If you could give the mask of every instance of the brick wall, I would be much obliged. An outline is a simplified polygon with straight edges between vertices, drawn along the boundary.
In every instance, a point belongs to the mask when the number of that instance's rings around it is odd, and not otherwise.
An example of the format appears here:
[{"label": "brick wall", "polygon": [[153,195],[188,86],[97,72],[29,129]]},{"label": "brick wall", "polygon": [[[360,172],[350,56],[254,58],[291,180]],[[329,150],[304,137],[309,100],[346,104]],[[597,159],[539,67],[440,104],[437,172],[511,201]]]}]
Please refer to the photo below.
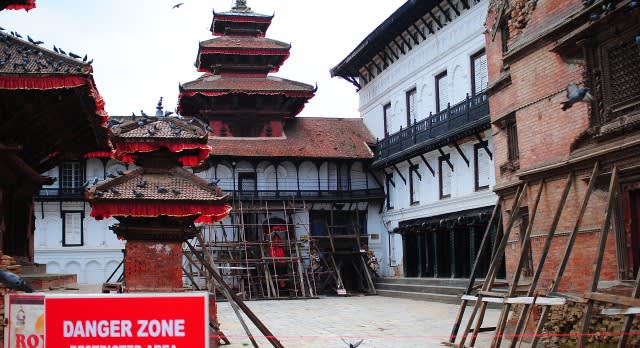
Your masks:
[{"label": "brick wall", "polygon": [[182,242],[130,241],[126,245],[125,270],[126,292],[141,292],[148,291],[159,292],[182,291],[183,287],[182,280]]}]

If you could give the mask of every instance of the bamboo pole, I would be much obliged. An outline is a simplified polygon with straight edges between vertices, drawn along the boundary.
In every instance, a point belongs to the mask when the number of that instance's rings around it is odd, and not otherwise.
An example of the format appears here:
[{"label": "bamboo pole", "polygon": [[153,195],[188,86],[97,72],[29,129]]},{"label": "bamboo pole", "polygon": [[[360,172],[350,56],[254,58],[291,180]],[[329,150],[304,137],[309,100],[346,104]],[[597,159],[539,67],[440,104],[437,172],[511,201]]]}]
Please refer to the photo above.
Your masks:
[{"label": "bamboo pole", "polygon": [[[616,196],[617,190],[618,168],[614,165],[611,178],[606,206],[606,214],[600,232],[600,237],[597,256],[594,265],[591,283],[590,287],[588,291],[595,292],[597,289],[606,243],[607,238],[610,225],[610,219],[614,204],[614,196]],[[583,316],[583,321],[580,335],[578,337],[578,347],[584,347],[586,334],[589,330],[589,326],[593,307],[593,300],[588,300]]]},{"label": "bamboo pole", "polygon": [[[584,197],[575,223],[564,251],[563,256],[555,276],[551,283],[549,292],[554,292],[558,289],[561,278],[563,275],[570,256],[583,218],[591,195],[595,186],[596,180],[599,173],[599,163],[596,161],[594,165]],[[536,326],[536,330],[531,343],[531,347],[535,348],[539,339],[547,314],[548,316],[549,306],[544,306],[541,315]],[[519,338],[516,338],[519,347],[522,342]]]},{"label": "bamboo pole", "polygon": [[[569,172],[566,182],[559,204],[555,212],[553,220],[548,232],[546,238],[538,264],[533,275],[529,289],[527,292],[526,296],[531,297],[536,289],[538,281],[542,273],[543,267],[547,257],[551,244],[554,235],[560,220],[561,215],[565,205],[568,194],[574,180],[574,174]],[[533,309],[535,307],[530,304],[524,304],[518,320],[514,334],[514,338],[511,342],[511,346],[514,347],[516,343],[518,335],[523,331],[526,323],[525,320],[529,315],[528,311]]]}]

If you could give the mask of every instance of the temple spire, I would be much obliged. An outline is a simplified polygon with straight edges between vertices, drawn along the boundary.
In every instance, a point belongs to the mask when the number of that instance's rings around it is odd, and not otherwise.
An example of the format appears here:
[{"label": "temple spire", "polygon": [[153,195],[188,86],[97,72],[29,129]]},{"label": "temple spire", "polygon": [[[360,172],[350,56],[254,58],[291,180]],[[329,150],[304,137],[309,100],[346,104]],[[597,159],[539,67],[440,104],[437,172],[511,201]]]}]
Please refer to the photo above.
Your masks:
[{"label": "temple spire", "polygon": [[235,0],[236,3],[234,7],[232,7],[232,12],[252,12],[251,8],[247,6],[247,1],[245,0]]}]

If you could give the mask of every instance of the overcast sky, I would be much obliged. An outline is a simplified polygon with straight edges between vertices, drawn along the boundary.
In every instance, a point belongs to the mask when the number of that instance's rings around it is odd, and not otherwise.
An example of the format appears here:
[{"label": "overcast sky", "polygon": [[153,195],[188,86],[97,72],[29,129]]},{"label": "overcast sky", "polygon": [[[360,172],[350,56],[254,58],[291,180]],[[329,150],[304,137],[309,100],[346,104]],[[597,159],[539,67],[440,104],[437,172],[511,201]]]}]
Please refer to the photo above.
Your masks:
[{"label": "overcast sky", "polygon": [[[166,109],[173,110],[177,104],[178,84],[196,79],[199,75],[194,66],[199,42],[212,38],[209,30],[213,8],[218,12],[229,11],[234,0],[36,0],[37,7],[30,11],[0,11],[0,26],[45,42],[44,46],[51,49],[53,44],[67,51],[95,59],[93,64],[96,83],[107,104],[106,108],[110,115],[127,115],[142,108],[151,114],[159,97],[163,95]],[[343,79],[330,77],[329,70],[344,58],[372,31],[402,4],[405,0],[248,0],[248,4],[255,12],[276,15],[266,37],[292,43],[291,55],[277,74],[273,75],[319,86],[317,94],[307,105],[301,116],[347,117],[358,116],[358,102],[355,87]],[[178,2],[185,2],[178,10],[171,7]]]}]

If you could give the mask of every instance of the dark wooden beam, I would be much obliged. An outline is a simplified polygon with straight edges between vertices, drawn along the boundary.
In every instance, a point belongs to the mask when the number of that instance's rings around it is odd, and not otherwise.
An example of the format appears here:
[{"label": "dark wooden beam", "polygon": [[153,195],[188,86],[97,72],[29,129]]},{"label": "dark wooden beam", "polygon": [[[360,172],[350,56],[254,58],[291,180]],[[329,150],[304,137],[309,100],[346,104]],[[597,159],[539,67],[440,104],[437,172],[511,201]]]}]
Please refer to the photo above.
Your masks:
[{"label": "dark wooden beam", "polygon": [[391,47],[389,43],[387,46],[388,50],[389,49],[391,53],[395,58],[397,61],[399,58],[399,57]]},{"label": "dark wooden beam", "polygon": [[451,0],[446,0],[446,1],[450,7],[456,14],[456,16],[460,16],[460,12],[457,8],[456,5],[453,4]]},{"label": "dark wooden beam", "polygon": [[438,9],[442,12],[445,17],[446,17],[447,21],[451,22],[452,20],[448,12],[446,11],[441,7],[440,3],[437,3],[437,5]]},{"label": "dark wooden beam", "polygon": [[443,25],[437,17],[433,14],[431,10],[429,10],[428,13],[433,20],[438,26],[440,29],[443,28]]},{"label": "dark wooden beam", "polygon": [[425,164],[434,177],[435,177],[435,171],[428,162],[426,158],[425,158],[423,154],[420,154],[420,156],[422,160]]},{"label": "dark wooden beam", "polygon": [[462,6],[466,9],[469,9],[470,7],[468,1],[469,0],[460,0],[460,2],[464,5]]},{"label": "dark wooden beam", "polygon": [[475,133],[475,137],[476,137],[480,144],[486,152],[490,158],[491,160],[492,158],[493,160],[492,153],[488,147],[488,142],[487,140],[483,140],[479,133]]},{"label": "dark wooden beam", "polygon": [[385,170],[386,180],[388,180],[395,189],[396,186],[392,176],[392,173],[386,173],[386,172]]},{"label": "dark wooden beam", "polygon": [[371,62],[376,68],[377,69],[377,73],[380,74],[382,71],[381,67],[376,63],[374,59],[372,59]]},{"label": "dark wooden beam", "polygon": [[425,26],[428,30],[430,34],[434,34],[434,31],[431,24],[427,23],[422,17],[420,19],[421,21]]},{"label": "dark wooden beam", "polygon": [[454,171],[454,168],[450,160],[450,156],[449,155],[444,153],[442,149],[442,148],[439,147],[438,150],[441,155],[445,160],[449,166],[452,171]]},{"label": "dark wooden beam", "polygon": [[382,48],[384,49],[380,51],[379,55],[383,58],[384,64],[384,66],[388,66],[395,61],[387,54],[386,49]]},{"label": "dark wooden beam", "polygon": [[422,181],[422,177],[420,173],[418,171],[416,167],[411,161],[409,158],[407,161],[409,164],[410,165],[409,170],[412,171],[417,175],[419,180]]},{"label": "dark wooden beam", "polygon": [[407,182],[406,179],[399,170],[395,164],[392,165],[392,166],[398,174],[405,184],[406,186]]},{"label": "dark wooden beam", "polygon": [[375,78],[375,76],[366,64],[364,66],[365,69],[368,73],[370,77],[370,79]]},{"label": "dark wooden beam", "polygon": [[459,146],[455,140],[453,143],[456,149],[460,155],[466,163],[468,167],[470,166],[470,162],[469,160]]},{"label": "dark wooden beam", "polygon": [[[426,40],[426,35],[419,29],[415,23],[413,23],[413,26],[417,33],[419,33],[423,40]],[[416,42],[417,44],[417,41]]]}]

